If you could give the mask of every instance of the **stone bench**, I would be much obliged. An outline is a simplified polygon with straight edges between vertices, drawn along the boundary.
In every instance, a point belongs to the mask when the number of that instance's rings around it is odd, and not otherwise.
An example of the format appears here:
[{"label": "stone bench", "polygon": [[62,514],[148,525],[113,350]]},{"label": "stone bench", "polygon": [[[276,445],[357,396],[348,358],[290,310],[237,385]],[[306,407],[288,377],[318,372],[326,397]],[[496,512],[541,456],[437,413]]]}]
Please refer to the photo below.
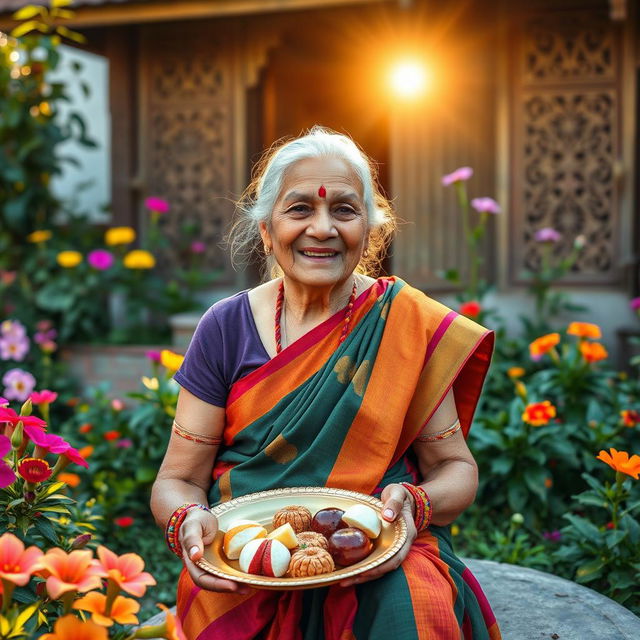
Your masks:
[{"label": "stone bench", "polygon": [[[493,609],[501,628],[503,640],[640,640],[640,618],[610,599],[586,587],[541,571],[484,560],[466,559],[465,561],[482,586]],[[158,624],[162,622],[164,614],[158,614],[144,624]]]}]

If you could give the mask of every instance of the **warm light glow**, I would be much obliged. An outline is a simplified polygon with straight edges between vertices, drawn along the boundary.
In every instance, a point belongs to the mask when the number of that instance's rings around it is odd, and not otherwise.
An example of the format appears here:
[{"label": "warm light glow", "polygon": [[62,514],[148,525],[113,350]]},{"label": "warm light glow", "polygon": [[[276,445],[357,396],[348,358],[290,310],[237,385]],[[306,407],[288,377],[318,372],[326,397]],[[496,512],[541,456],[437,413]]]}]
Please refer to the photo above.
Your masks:
[{"label": "warm light glow", "polygon": [[416,97],[424,93],[428,83],[428,77],[427,70],[421,62],[414,60],[405,60],[397,63],[392,69],[391,74],[391,85],[395,93],[401,97],[406,98],[411,98]]}]

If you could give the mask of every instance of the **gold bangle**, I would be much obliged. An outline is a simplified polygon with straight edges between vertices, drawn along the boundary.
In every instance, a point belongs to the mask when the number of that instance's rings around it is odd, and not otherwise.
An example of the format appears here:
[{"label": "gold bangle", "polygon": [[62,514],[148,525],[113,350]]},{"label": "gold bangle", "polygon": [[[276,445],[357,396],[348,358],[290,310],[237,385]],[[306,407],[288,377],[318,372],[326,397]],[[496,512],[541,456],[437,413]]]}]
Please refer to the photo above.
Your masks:
[{"label": "gold bangle", "polygon": [[173,423],[173,433],[185,439],[198,443],[212,446],[221,444],[223,438],[219,436],[208,436],[187,430],[174,420]]},{"label": "gold bangle", "polygon": [[416,441],[425,442],[432,442],[442,440],[450,437],[456,433],[457,431],[461,429],[461,424],[459,419],[455,419],[457,420],[449,427],[441,431],[433,433],[421,434],[417,436]]}]

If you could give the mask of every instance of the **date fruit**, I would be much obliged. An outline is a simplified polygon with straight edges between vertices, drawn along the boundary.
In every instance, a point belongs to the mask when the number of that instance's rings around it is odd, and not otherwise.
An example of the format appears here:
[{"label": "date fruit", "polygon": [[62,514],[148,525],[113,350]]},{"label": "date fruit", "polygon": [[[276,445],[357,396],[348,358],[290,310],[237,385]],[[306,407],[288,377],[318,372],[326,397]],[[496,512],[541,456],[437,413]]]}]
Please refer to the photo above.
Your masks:
[{"label": "date fruit", "polygon": [[321,534],[328,538],[337,530],[349,526],[342,521],[343,510],[336,508],[326,508],[318,511],[314,516],[311,523],[311,528],[312,530]]},{"label": "date fruit", "polygon": [[349,566],[358,562],[368,556],[372,549],[373,545],[365,533],[359,529],[351,527],[336,530],[329,538],[329,551],[335,562],[342,566]]}]

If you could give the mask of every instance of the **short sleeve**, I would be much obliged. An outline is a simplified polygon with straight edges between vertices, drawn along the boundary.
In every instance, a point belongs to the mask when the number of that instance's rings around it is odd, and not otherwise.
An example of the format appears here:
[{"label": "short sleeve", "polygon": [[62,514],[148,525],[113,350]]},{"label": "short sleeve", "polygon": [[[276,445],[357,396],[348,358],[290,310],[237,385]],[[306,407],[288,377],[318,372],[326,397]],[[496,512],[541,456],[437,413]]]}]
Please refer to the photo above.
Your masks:
[{"label": "short sleeve", "polygon": [[197,326],[180,368],[173,378],[184,388],[200,399],[210,404],[220,407],[225,407],[228,393],[228,386],[224,378],[223,355],[223,338],[221,329],[216,317],[214,308],[210,308],[202,317]]}]

